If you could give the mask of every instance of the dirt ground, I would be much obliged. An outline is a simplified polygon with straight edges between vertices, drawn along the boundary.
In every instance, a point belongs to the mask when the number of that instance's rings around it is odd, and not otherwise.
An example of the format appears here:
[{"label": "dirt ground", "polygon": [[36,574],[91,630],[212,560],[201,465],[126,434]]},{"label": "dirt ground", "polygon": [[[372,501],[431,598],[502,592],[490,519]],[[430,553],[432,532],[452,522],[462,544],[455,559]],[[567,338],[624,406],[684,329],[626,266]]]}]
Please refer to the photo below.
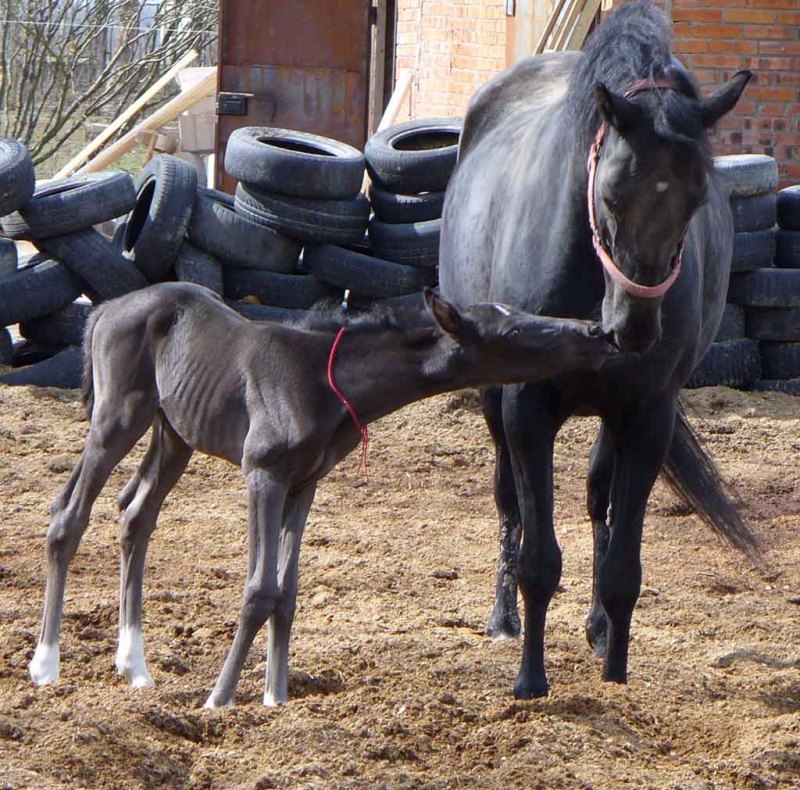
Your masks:
[{"label": "dirt ground", "polygon": [[711,389],[688,394],[689,411],[720,465],[750,505],[751,515],[768,546],[766,567],[756,569],[724,546],[659,483],[652,497],[645,531],[643,592],[635,614],[628,687],[604,684],[582,633],[590,592],[590,528],[584,509],[584,478],[595,421],[576,418],[563,429],[557,448],[557,531],[564,553],[563,584],[551,606],[547,635],[550,698],[515,702],[511,693],[521,651],[518,641],[492,643],[483,633],[493,587],[496,524],[491,489],[492,456],[485,427],[469,394],[442,396],[406,409],[375,424],[369,457],[372,482],[363,483],[352,455],[321,485],[306,534],[291,657],[290,705],[276,710],[262,707],[265,639],[259,638],[242,675],[235,709],[214,712],[202,709],[233,635],[245,570],[245,496],[238,469],[197,455],[165,506],[148,558],[145,595],[145,648],[157,688],[133,690],[115,676],[117,567],[115,494],[135,468],[141,449],[123,462],[99,501],[70,576],[63,629],[61,680],[35,691],[26,670],[38,631],[43,585],[43,552],[49,505],[79,454],[87,425],[75,393],[6,387],[0,396],[0,787],[429,788],[723,788],[800,787],[800,401],[787,396]]}]

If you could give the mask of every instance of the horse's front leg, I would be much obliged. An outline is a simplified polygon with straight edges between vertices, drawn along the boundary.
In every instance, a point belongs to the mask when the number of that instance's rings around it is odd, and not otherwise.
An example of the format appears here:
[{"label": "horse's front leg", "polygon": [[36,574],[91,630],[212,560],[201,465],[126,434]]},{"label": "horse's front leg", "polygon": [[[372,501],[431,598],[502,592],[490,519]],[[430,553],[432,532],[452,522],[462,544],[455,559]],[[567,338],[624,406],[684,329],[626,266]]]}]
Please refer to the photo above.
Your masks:
[{"label": "horse's front leg", "polygon": [[607,648],[603,671],[603,680],[627,683],[627,665],[631,618],[639,595],[642,575],[641,562],[641,542],[644,517],[649,494],[667,456],[673,435],[676,403],[674,397],[665,396],[661,401],[636,404],[608,423],[613,433],[617,452],[611,491],[611,534],[608,549],[600,565],[598,583],[600,600],[607,617]]},{"label": "horse's front leg", "polygon": [[247,654],[257,633],[273,613],[279,597],[278,570],[279,538],[287,493],[287,484],[264,469],[244,462],[249,496],[249,544],[248,573],[236,635],[214,688],[205,704],[205,708],[217,708],[233,705],[235,689]]},{"label": "horse's front leg", "polygon": [[278,573],[279,597],[271,617],[268,622],[268,644],[264,704],[268,706],[288,703],[288,674],[289,642],[296,606],[300,549],[304,529],[316,489],[316,484],[312,484],[287,499],[284,521],[280,536]]},{"label": "horse's front leg", "polygon": [[587,617],[585,629],[588,642],[593,647],[595,656],[604,657],[606,653],[607,621],[600,599],[598,580],[600,566],[608,548],[610,533],[608,523],[608,514],[610,499],[610,492],[614,469],[615,454],[610,434],[606,427],[602,426],[591,451],[589,474],[587,478],[587,508],[592,523],[593,537],[593,578],[591,607]]},{"label": "horse's front leg", "polygon": [[515,697],[522,699],[545,696],[549,691],[544,661],[544,634],[547,609],[561,577],[562,557],[555,535],[553,520],[553,449],[555,436],[560,424],[542,404],[534,385],[504,387],[503,398],[503,418],[517,490],[523,533],[517,576],[524,603],[524,635],[522,661],[514,690]]},{"label": "horse's front leg", "polygon": [[516,488],[503,422],[502,407],[502,388],[486,388],[481,393],[481,402],[484,416],[495,447],[494,494],[499,521],[499,547],[494,604],[487,626],[487,633],[495,639],[514,638],[520,636],[521,626],[517,604],[517,562],[522,532]]}]

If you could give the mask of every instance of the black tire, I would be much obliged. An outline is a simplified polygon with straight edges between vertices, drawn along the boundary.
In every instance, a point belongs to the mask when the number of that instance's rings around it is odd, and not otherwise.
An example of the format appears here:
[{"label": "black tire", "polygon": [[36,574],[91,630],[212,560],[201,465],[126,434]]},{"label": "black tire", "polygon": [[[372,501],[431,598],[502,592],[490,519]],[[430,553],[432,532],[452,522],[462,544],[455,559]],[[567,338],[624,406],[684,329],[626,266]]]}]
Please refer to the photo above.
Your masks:
[{"label": "black tire", "polygon": [[782,268],[800,268],[800,231],[778,230],[776,233],[776,242],[775,265]]},{"label": "black tire", "polygon": [[109,171],[98,173],[93,173],[45,183],[38,187],[33,196],[23,207],[0,218],[0,225],[7,236],[16,239],[40,240],[47,237],[65,234],[90,227],[126,214],[132,209],[136,201],[136,195],[132,179],[127,173]]},{"label": "black tire", "polygon": [[373,135],[367,142],[364,155],[370,179],[382,189],[400,194],[413,194],[445,190],[456,163],[458,151],[458,143],[463,123],[461,118],[429,118],[409,121],[395,125]]},{"label": "black tire", "polygon": [[51,259],[39,253],[24,261],[15,274],[0,280],[0,326],[6,326],[51,313],[65,306],[81,295],[81,283],[63,263]]},{"label": "black tire", "polygon": [[340,247],[329,245],[307,248],[304,253],[304,266],[322,280],[343,289],[349,289],[357,294],[374,298],[383,298],[402,295],[420,291],[427,286],[434,285],[436,278],[435,270],[417,268],[394,263]]},{"label": "black tire", "polygon": [[264,321],[282,323],[297,323],[310,313],[310,310],[285,308],[252,303],[247,303],[225,298],[226,304],[243,316],[254,321]]},{"label": "black tire", "polygon": [[410,223],[421,222],[441,218],[443,209],[445,191],[426,192],[414,195],[395,194],[384,190],[372,183],[369,193],[369,197],[376,217],[384,223]]},{"label": "black tire", "polygon": [[793,379],[780,380],[770,379],[761,379],[755,382],[748,388],[754,391],[775,392],[779,392],[790,395],[796,396],[800,395],[800,377]]},{"label": "black tire", "polygon": [[734,234],[734,243],[731,267],[732,272],[748,271],[753,269],[771,267],[775,259],[776,241],[775,231],[771,228],[767,230],[738,232]]},{"label": "black tire", "polygon": [[17,247],[13,240],[4,238],[0,238],[0,279],[12,274],[17,270],[18,260],[18,256]]},{"label": "black tire", "polygon": [[747,336],[755,340],[776,341],[800,341],[800,309],[763,309],[753,308],[746,311],[746,330]]},{"label": "black tire", "polygon": [[735,232],[767,230],[775,225],[777,217],[777,200],[775,194],[765,194],[756,196],[731,198],[730,202]]},{"label": "black tire", "polygon": [[778,170],[776,160],[772,157],[759,154],[743,154],[739,155],[718,156],[714,158],[714,169],[723,183],[730,197],[743,197],[770,193],[777,189],[778,183]]},{"label": "black tire", "polygon": [[0,382],[9,385],[30,385],[68,389],[80,389],[82,385],[83,359],[82,348],[70,346],[45,360],[29,366],[20,368],[0,376]]},{"label": "black tire", "polygon": [[777,219],[778,225],[781,229],[791,231],[800,231],[800,185],[795,185],[782,189],[777,194]]},{"label": "black tire", "polygon": [[144,287],[149,284],[144,275],[125,255],[101,234],[91,228],[67,234],[38,240],[36,244],[41,250],[61,261],[84,282],[86,295],[95,303],[114,298]]},{"label": "black tire", "polygon": [[745,316],[744,309],[738,305],[726,304],[723,313],[722,317],[714,342],[722,342],[741,339],[745,337]]},{"label": "black tire", "polygon": [[762,372],[763,377],[767,379],[792,379],[800,377],[800,342],[779,342],[765,341],[760,343]]},{"label": "black tire", "polygon": [[227,297],[234,299],[241,299],[249,297],[256,297],[262,305],[295,309],[307,309],[321,299],[331,295],[335,290],[312,275],[294,274],[284,274],[267,271],[227,266],[223,268],[224,292]]},{"label": "black tire", "polygon": [[210,254],[199,249],[186,240],[180,246],[175,266],[176,280],[201,285],[219,295],[223,294],[223,281],[222,266],[219,261]]},{"label": "black tire", "polygon": [[369,237],[371,246],[377,257],[397,263],[420,268],[434,268],[438,266],[440,237],[442,220],[440,219],[417,223],[403,224],[389,224],[372,218],[369,225]]},{"label": "black tire", "polygon": [[59,346],[78,346],[82,345],[85,326],[93,305],[86,302],[74,302],[48,315],[22,322],[19,326],[19,331],[22,337],[42,345]]},{"label": "black tire", "polygon": [[31,158],[25,146],[16,140],[5,138],[0,138],[0,216],[8,214],[21,208],[31,199],[35,190],[35,173]]},{"label": "black tire", "polygon": [[190,221],[197,190],[197,173],[191,165],[177,157],[162,155],[150,161],[136,179],[136,204],[127,219],[122,243],[123,249],[150,283],[160,282],[173,266]]},{"label": "black tire", "polygon": [[64,346],[59,346],[40,344],[26,339],[22,339],[15,342],[13,346],[13,367],[18,368],[36,364],[44,360],[52,357],[64,349]]},{"label": "black tire", "polygon": [[695,369],[686,385],[687,388],[696,388],[710,386],[727,386],[737,388],[745,387],[760,378],[761,373],[758,342],[747,339],[712,344],[704,358]]},{"label": "black tire", "polygon": [[11,334],[7,328],[0,328],[0,365],[5,366],[11,366],[13,363],[13,342]]},{"label": "black tire", "polygon": [[236,267],[284,273],[294,271],[302,247],[298,242],[261,225],[255,223],[235,212],[233,198],[217,190],[199,189],[196,195],[193,213],[188,232],[188,239],[200,249],[213,255],[224,264],[228,264]]},{"label": "black tire", "polygon": [[369,220],[370,204],[365,195],[359,193],[354,198],[339,200],[323,200],[296,198],[272,194],[252,185],[239,183],[236,190],[235,211],[250,220],[303,243],[323,244],[328,243],[345,244],[358,242],[363,238]]},{"label": "black tire", "polygon": [[228,139],[224,161],[224,169],[232,177],[274,193],[303,198],[332,199],[344,199],[353,197],[360,191],[364,173],[364,156],[360,151],[344,143],[325,137],[304,132],[265,127],[244,127],[234,131]]},{"label": "black tire", "polygon": [[765,268],[731,275],[727,301],[732,303],[750,307],[800,307],[800,270],[796,269]]}]

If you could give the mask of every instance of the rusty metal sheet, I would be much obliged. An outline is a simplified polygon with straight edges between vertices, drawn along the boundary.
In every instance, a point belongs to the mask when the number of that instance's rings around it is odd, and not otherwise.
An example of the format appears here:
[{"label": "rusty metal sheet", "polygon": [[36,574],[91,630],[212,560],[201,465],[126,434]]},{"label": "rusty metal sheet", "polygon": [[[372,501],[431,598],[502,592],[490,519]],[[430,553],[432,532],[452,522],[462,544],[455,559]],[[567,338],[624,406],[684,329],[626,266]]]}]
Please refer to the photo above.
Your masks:
[{"label": "rusty metal sheet", "polygon": [[219,115],[217,126],[217,184],[231,192],[235,184],[222,172],[225,144],[232,131],[243,126],[273,126],[311,132],[335,138],[360,148],[365,142],[368,118],[370,47],[370,0],[296,0],[292,2],[256,2],[252,0],[223,0],[221,5],[218,91],[247,95],[245,115]]}]

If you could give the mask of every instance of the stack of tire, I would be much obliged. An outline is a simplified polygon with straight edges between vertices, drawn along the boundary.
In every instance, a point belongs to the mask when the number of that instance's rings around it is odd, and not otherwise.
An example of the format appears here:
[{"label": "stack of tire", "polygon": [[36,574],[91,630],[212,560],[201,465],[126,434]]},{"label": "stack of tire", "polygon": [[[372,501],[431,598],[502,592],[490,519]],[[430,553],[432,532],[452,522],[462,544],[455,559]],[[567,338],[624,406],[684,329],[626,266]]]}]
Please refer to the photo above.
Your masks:
[{"label": "stack of tire", "polygon": [[777,193],[777,220],[775,268],[757,270],[731,281],[731,298],[745,306],[747,336],[759,344],[761,359],[761,378],[753,383],[752,388],[757,390],[776,391],[800,395],[800,186],[790,186]]},{"label": "stack of tire", "polygon": [[776,246],[776,234],[774,228],[777,212],[777,200],[774,192],[778,184],[778,171],[776,161],[770,156],[747,154],[715,157],[715,170],[725,186],[729,196],[734,226],[734,243],[728,299],[715,341],[693,373],[687,385],[690,388],[721,385],[737,388],[748,388],[761,378],[761,358],[758,342],[748,336],[746,331],[745,310],[752,288],[747,284],[773,269]]}]

